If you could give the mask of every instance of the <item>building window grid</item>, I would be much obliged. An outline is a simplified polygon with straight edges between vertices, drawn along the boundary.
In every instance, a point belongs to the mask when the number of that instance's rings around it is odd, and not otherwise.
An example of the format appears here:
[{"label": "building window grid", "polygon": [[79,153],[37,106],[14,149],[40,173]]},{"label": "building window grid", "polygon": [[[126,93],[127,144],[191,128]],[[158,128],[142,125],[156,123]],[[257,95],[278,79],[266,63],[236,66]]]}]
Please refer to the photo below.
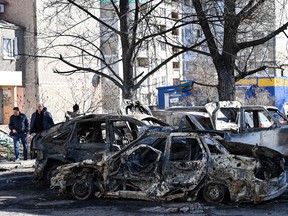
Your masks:
[{"label": "building window grid", "polygon": [[18,58],[18,40],[15,36],[15,38],[8,38],[4,37],[2,40],[3,50],[3,58],[6,59],[13,59]]}]

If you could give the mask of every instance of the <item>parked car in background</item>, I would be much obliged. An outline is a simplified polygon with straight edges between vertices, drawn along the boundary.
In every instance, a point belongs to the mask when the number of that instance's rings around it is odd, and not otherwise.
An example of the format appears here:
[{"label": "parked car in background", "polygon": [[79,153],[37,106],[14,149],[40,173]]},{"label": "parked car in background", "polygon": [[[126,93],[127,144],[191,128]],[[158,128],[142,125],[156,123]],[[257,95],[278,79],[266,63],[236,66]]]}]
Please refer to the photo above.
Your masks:
[{"label": "parked car in background", "polygon": [[[190,111],[187,107],[187,111],[183,108],[180,109],[178,108],[154,112],[152,113],[159,118],[164,119],[172,125],[177,125],[181,128],[189,128],[193,130],[208,130],[223,131],[222,135],[227,142],[236,143],[241,143],[251,145],[257,145],[269,147],[287,156],[288,156],[288,131],[287,120],[283,114],[275,107],[269,107],[254,105],[241,105],[241,103],[236,101],[222,101],[218,102],[213,102],[206,104],[203,111],[203,107],[196,107],[194,111]],[[183,117],[184,121],[180,122]]]},{"label": "parked car in background", "polygon": [[144,114],[140,114],[138,113],[136,114],[130,115],[126,115],[134,118],[135,118],[139,120],[145,124],[145,125],[150,126],[148,125],[153,126],[169,126],[171,125],[151,115]]},{"label": "parked car in background", "polygon": [[242,143],[250,145],[254,145],[265,146],[275,150],[288,157],[288,125],[282,125],[274,115],[263,106],[251,105],[242,105],[236,101],[221,101],[217,102],[209,103],[205,105],[206,109],[210,116],[214,130],[227,131],[225,138],[226,141],[236,143]]},{"label": "parked car in background", "polygon": [[163,200],[167,201],[177,199],[195,200],[202,197],[208,202],[221,202],[228,200],[235,202],[252,202],[257,203],[272,199],[284,193],[287,186],[282,154],[265,147],[239,144],[235,146],[225,142],[221,137],[202,132],[147,132],[121,150],[98,162],[90,160],[58,167],[59,173],[51,179],[51,188],[58,187],[62,193],[71,193],[76,199],[85,200],[94,197],[139,199],[148,200]]},{"label": "parked car in background", "polygon": [[288,121],[287,116],[278,110],[278,108],[273,106],[266,106],[266,108],[272,116],[278,120],[282,125],[287,125]]}]

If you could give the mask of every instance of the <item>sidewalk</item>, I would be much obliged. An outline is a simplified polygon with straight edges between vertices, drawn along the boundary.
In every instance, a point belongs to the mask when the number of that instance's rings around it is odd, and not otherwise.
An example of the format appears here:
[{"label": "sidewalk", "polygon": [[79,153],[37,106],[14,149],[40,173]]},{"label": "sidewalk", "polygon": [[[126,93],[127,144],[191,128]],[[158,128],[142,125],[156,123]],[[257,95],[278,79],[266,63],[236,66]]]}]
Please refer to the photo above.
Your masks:
[{"label": "sidewalk", "polygon": [[33,168],[35,163],[35,159],[33,160],[25,160],[27,161],[22,160],[13,162],[11,161],[4,160],[0,161],[0,176],[2,172],[9,171],[16,169],[26,169]]}]

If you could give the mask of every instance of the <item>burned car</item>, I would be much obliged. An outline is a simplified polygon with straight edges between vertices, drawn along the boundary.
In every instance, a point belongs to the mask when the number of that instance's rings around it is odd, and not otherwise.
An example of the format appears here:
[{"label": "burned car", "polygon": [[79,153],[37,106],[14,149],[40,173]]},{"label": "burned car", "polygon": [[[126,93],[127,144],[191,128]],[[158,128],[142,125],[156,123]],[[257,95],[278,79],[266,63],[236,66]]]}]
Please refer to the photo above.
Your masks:
[{"label": "burned car", "polygon": [[31,145],[31,154],[36,160],[34,175],[34,180],[39,180],[43,179],[50,184],[50,179],[55,173],[57,167],[64,164],[82,161],[86,159],[101,160],[104,155],[110,152],[118,151],[126,145],[137,138],[138,130],[146,124],[134,118],[125,116],[101,114],[91,114],[74,118],[69,121],[56,125],[50,129],[36,135],[33,139]]},{"label": "burned car", "polygon": [[286,116],[281,112],[279,111],[277,107],[270,106],[266,106],[266,108],[269,112],[272,115],[283,125],[287,125],[288,122],[287,117],[288,116]]},{"label": "burned car", "polygon": [[288,157],[288,125],[281,124],[275,116],[263,106],[252,105],[248,106],[249,105],[242,106],[239,102],[235,101],[222,101],[218,102],[209,103],[205,105],[206,109],[210,116],[213,126],[214,130],[227,131],[225,139],[230,142],[241,143],[253,145],[258,145],[267,147],[275,150]]},{"label": "burned car", "polygon": [[272,199],[282,194],[287,187],[282,154],[265,147],[244,145],[239,144],[236,148],[226,143],[222,138],[217,135],[212,136],[204,132],[147,132],[118,152],[104,160],[97,162],[90,160],[58,167],[58,174],[51,179],[51,188],[59,187],[61,192],[70,192],[76,199],[85,200],[91,197],[120,198],[151,200],[173,200],[178,198],[190,200],[195,200],[200,197],[209,202],[221,202],[227,199],[236,202],[252,202],[256,203]]}]

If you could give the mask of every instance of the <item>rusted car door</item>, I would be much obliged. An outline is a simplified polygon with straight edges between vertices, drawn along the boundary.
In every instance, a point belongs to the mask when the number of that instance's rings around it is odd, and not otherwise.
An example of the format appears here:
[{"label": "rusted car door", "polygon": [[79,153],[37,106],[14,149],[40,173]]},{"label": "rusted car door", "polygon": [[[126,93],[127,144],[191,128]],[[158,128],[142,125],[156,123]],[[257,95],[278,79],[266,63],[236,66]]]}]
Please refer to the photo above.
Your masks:
[{"label": "rusted car door", "polygon": [[175,136],[173,135],[168,139],[165,151],[165,156],[164,167],[163,171],[165,178],[165,180],[168,184],[176,186],[187,186],[191,189],[195,188],[200,182],[204,177],[207,171],[207,164],[208,158],[202,143],[200,139],[196,137],[183,133],[181,133]]}]

